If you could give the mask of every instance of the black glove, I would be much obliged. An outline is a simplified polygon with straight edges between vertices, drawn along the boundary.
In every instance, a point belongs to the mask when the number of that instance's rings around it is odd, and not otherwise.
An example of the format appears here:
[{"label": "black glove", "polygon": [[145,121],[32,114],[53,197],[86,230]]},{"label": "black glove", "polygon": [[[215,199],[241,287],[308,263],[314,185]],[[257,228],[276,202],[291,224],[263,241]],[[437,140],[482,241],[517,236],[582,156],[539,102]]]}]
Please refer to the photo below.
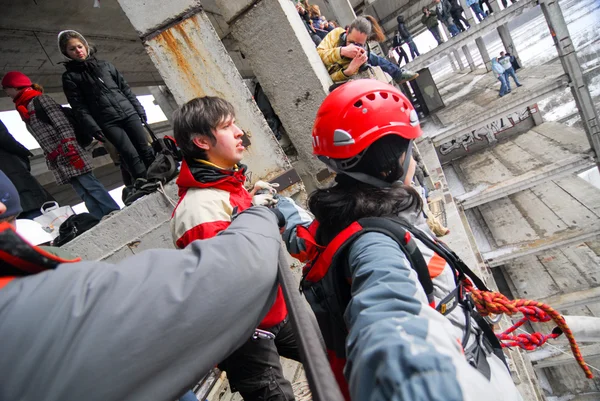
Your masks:
[{"label": "black glove", "polygon": [[286,221],[284,216],[281,211],[275,208],[269,208],[270,211],[276,216],[278,227],[281,229],[285,228],[286,224]]},{"label": "black glove", "polygon": [[96,131],[92,136],[97,140],[102,143],[106,142],[106,139],[102,132],[103,131]]}]

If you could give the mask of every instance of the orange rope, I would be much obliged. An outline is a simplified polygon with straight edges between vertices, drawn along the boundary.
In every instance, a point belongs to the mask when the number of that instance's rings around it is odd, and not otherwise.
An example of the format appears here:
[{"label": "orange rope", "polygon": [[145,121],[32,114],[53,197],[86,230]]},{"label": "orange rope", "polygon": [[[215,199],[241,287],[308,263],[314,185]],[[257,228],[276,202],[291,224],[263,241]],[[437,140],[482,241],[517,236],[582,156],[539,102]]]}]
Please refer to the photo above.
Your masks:
[{"label": "orange rope", "polygon": [[465,288],[470,294],[478,312],[483,316],[487,316],[491,314],[506,314],[511,316],[517,313],[524,313],[527,318],[527,312],[526,308],[538,308],[547,314],[556,323],[558,328],[564,333],[569,342],[571,350],[576,360],[585,373],[587,378],[593,378],[593,374],[585,362],[571,330],[561,314],[547,304],[531,300],[519,299],[510,300],[500,293],[496,292],[481,291],[472,287],[471,283],[466,283]]}]

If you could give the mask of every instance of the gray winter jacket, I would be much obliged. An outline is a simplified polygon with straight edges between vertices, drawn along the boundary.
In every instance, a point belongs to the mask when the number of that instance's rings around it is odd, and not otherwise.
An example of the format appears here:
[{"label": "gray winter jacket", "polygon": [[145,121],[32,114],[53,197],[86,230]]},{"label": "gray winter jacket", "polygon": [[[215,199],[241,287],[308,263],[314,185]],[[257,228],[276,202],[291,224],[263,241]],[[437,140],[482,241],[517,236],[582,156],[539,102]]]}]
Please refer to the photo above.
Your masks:
[{"label": "gray winter jacket", "polygon": [[[501,360],[492,354],[487,357],[491,371],[491,377],[489,381],[466,361],[461,345],[462,331],[460,323],[452,316],[445,317],[428,305],[427,298],[414,270],[396,242],[384,234],[372,232],[361,236],[351,245],[348,257],[348,263],[352,277],[351,298],[344,315],[344,320],[349,333],[346,342],[346,360],[345,374],[352,400],[362,401],[414,400],[464,401],[468,400],[505,401],[517,401],[521,399],[508,371]],[[293,255],[305,250],[303,241],[296,236],[295,226],[311,224],[310,217],[298,213],[298,208],[285,199],[279,199],[278,207],[287,219],[284,240]],[[429,231],[423,218],[416,213],[403,213],[402,217],[418,228]],[[441,287],[448,279],[449,272],[443,271],[434,281],[434,293],[437,303]]]},{"label": "gray winter jacket", "polygon": [[228,229],[211,239],[193,242],[186,250],[149,250],[124,260],[117,265],[101,262],[85,262],[59,265],[57,269],[14,280],[0,291],[0,401],[64,401],[68,400],[109,401],[137,400],[170,401],[177,399],[205,373],[247,340],[272,305],[276,294],[277,260],[280,238],[274,215],[264,207],[254,207],[241,214]]}]

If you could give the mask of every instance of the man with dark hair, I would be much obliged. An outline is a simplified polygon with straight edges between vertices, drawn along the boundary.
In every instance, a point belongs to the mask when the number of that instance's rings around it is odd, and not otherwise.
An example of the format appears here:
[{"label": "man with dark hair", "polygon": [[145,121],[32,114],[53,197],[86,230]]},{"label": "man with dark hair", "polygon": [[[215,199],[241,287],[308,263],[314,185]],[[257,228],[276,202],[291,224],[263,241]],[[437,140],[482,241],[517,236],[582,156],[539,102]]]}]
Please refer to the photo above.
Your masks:
[{"label": "man with dark hair", "polygon": [[449,0],[450,6],[450,13],[455,24],[461,32],[464,32],[471,27],[467,19],[463,15],[464,9],[461,4],[459,0]]},{"label": "man with dark hair", "polygon": [[440,34],[439,29],[439,22],[437,17],[435,13],[431,13],[431,11],[426,7],[422,7],[423,16],[421,17],[421,21],[432,34],[435,40],[437,41],[438,45],[442,44],[443,40]]},{"label": "man with dark hair", "polygon": [[506,82],[508,87],[508,91],[510,92],[510,86],[509,77],[512,77],[517,87],[521,87],[523,85],[519,81],[516,75],[515,70],[513,66],[514,57],[503,51],[501,51],[498,60],[500,64],[504,69],[504,74]]},{"label": "man with dark hair", "polygon": [[[268,189],[275,192],[269,184],[259,181],[251,193],[244,188],[246,165],[240,164],[245,150],[242,140],[244,133],[235,123],[235,112],[233,106],[225,100],[217,97],[202,97],[191,100],[174,113],[174,136],[183,153],[183,160],[180,174],[176,182],[179,187],[180,200],[173,213],[171,224],[172,237],[177,248],[184,248],[194,240],[211,238],[228,227],[234,216],[253,205],[271,205],[276,202],[271,194],[255,195],[258,189]],[[274,340],[249,338],[244,345],[219,364],[219,368],[226,371],[232,388],[240,393],[246,401],[272,400],[285,401],[294,399],[291,383],[284,378],[279,355],[299,361],[299,353],[288,317],[282,292],[280,287],[275,302],[258,328],[270,332]]]},{"label": "man with dark hair", "polygon": [[372,36],[375,29],[380,30],[378,26],[374,27],[374,21],[365,17],[357,17],[347,29],[341,28],[332,29],[318,46],[317,50],[334,83],[346,81],[369,65],[381,67],[383,71],[389,74],[396,83],[400,84],[417,78],[419,74],[401,68],[389,61],[371,52],[367,42]]}]

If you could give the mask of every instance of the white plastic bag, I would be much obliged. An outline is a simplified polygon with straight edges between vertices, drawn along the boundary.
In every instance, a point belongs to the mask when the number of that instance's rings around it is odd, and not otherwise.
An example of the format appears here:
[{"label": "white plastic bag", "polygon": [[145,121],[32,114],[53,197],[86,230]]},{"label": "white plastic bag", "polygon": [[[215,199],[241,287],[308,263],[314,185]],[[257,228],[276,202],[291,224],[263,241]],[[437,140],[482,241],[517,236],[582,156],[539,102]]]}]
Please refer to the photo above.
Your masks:
[{"label": "white plastic bag", "polygon": [[57,202],[51,201],[43,203],[40,209],[42,215],[35,218],[33,220],[41,224],[44,230],[52,236],[52,239],[56,238],[59,234],[59,228],[61,224],[71,216],[75,214],[71,206],[59,206]]}]

